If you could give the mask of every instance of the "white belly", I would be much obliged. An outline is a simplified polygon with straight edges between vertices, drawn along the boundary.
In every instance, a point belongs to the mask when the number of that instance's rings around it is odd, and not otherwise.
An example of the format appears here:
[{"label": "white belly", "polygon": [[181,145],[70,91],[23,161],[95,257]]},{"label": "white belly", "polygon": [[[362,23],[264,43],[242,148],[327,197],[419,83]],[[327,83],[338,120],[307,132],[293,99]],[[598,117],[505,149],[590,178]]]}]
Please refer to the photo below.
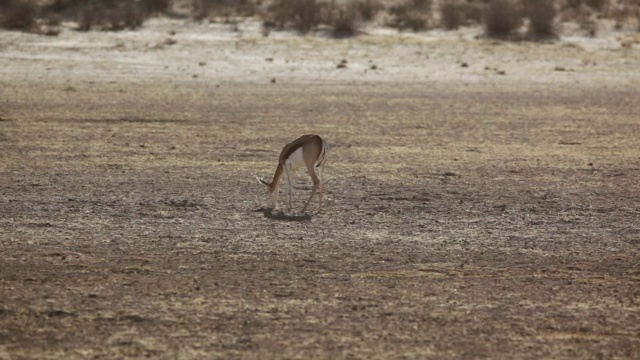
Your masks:
[{"label": "white belly", "polygon": [[302,148],[299,148],[290,155],[285,163],[285,165],[290,171],[294,171],[299,168],[305,165],[304,163],[303,154]]}]

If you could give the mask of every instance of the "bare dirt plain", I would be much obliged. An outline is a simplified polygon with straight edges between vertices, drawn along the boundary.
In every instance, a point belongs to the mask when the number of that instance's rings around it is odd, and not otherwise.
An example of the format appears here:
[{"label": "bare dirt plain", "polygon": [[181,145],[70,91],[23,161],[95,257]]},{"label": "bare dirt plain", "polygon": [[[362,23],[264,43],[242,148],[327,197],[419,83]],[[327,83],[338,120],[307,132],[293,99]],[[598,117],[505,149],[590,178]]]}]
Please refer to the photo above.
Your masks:
[{"label": "bare dirt plain", "polygon": [[[410,358],[640,358],[640,193],[639,50],[621,47],[611,38],[566,38],[551,44],[503,43],[473,38],[473,30],[444,34],[374,34],[341,41],[276,33],[264,38],[250,23],[238,33],[218,26],[157,19],[138,32],[80,34],[69,30],[54,38],[9,32],[0,34],[0,358]],[[326,170],[326,205],[322,214],[284,216],[267,210],[267,195],[252,176],[271,176],[280,148],[299,134],[320,133],[334,146]],[[311,184],[300,170],[295,186],[295,208],[300,209]],[[347,68],[335,68],[345,58]]]}]

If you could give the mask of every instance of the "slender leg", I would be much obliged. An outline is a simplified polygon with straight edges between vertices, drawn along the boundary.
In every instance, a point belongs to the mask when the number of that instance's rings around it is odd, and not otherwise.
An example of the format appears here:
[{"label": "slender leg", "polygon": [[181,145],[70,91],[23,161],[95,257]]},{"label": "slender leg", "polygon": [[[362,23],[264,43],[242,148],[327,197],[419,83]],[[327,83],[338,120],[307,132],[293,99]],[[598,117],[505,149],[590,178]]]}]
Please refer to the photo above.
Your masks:
[{"label": "slender leg", "polygon": [[302,211],[304,213],[306,210],[319,186],[320,182],[315,172],[313,163],[309,164],[310,163],[306,163],[307,168],[310,175],[314,184],[311,194],[306,203]]},{"label": "slender leg", "polygon": [[318,213],[321,212],[322,208],[323,200],[323,165],[321,165],[318,169],[320,183],[319,184],[319,208]]},{"label": "slender leg", "polygon": [[292,212],[292,185],[289,167],[288,164],[285,164],[285,168],[287,175],[288,188],[289,198],[288,196],[289,204],[289,212]]}]

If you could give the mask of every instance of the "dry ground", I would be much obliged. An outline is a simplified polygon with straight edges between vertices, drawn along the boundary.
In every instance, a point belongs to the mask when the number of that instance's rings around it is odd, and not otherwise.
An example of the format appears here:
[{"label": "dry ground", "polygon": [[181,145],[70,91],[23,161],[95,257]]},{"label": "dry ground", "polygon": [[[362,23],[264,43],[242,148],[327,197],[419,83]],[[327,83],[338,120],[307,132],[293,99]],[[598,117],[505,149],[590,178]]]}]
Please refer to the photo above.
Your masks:
[{"label": "dry ground", "polygon": [[[592,52],[565,45],[498,45],[480,40],[464,48],[463,57],[474,61],[466,68],[450,64],[460,45],[408,40],[403,46],[375,44],[376,38],[339,43],[332,49],[322,40],[263,40],[222,54],[242,60],[271,47],[285,53],[287,41],[316,44],[293,50],[299,68],[288,84],[286,61],[275,56],[281,67],[234,80],[209,69],[192,78],[189,68],[209,68],[198,63],[219,42],[199,38],[185,30],[180,50],[139,48],[137,33],[93,34],[125,43],[114,48],[69,47],[78,35],[70,32],[54,40],[3,32],[0,140],[0,358],[446,358],[640,358],[640,222],[638,89],[630,82],[639,75],[624,70],[637,65],[638,59],[610,49]],[[267,194],[252,176],[270,176],[281,147],[296,136],[311,132],[322,134],[334,147],[326,168],[326,203],[323,213],[285,215],[267,210]],[[342,50],[357,55],[348,64],[368,62],[356,54],[379,51],[377,60],[388,73],[365,79],[356,65],[342,71],[316,62],[318,53],[339,61]],[[574,51],[599,63],[554,73],[553,66],[571,61]],[[300,209],[311,185],[301,170],[295,185],[295,208]],[[484,65],[474,69],[476,60],[501,65],[507,74],[484,75]],[[384,46],[406,49],[407,60],[384,54]],[[516,60],[525,52],[539,54],[523,65]],[[449,71],[450,76],[429,74],[430,65]],[[165,50],[167,64],[149,61]],[[418,71],[419,58],[427,63],[424,73]],[[228,71],[243,72],[227,62]]]}]

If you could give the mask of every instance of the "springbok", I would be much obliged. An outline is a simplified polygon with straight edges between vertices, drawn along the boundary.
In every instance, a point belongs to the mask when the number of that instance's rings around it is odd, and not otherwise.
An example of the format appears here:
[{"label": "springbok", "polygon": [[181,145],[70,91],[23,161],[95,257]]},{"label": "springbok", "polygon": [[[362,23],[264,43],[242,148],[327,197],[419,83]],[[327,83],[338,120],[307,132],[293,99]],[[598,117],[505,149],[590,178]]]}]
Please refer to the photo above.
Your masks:
[{"label": "springbok", "polygon": [[276,209],[279,195],[279,185],[283,175],[283,170],[287,174],[289,198],[289,210],[292,211],[292,190],[291,173],[304,165],[306,167],[314,185],[311,193],[302,210],[303,214],[305,212],[319,186],[319,207],[318,212],[322,211],[323,189],[323,169],[330,150],[329,144],[319,136],[311,135],[304,135],[286,145],[280,153],[279,160],[275,173],[271,182],[267,182],[262,178],[256,177],[259,182],[267,187],[271,200],[274,209]]}]

